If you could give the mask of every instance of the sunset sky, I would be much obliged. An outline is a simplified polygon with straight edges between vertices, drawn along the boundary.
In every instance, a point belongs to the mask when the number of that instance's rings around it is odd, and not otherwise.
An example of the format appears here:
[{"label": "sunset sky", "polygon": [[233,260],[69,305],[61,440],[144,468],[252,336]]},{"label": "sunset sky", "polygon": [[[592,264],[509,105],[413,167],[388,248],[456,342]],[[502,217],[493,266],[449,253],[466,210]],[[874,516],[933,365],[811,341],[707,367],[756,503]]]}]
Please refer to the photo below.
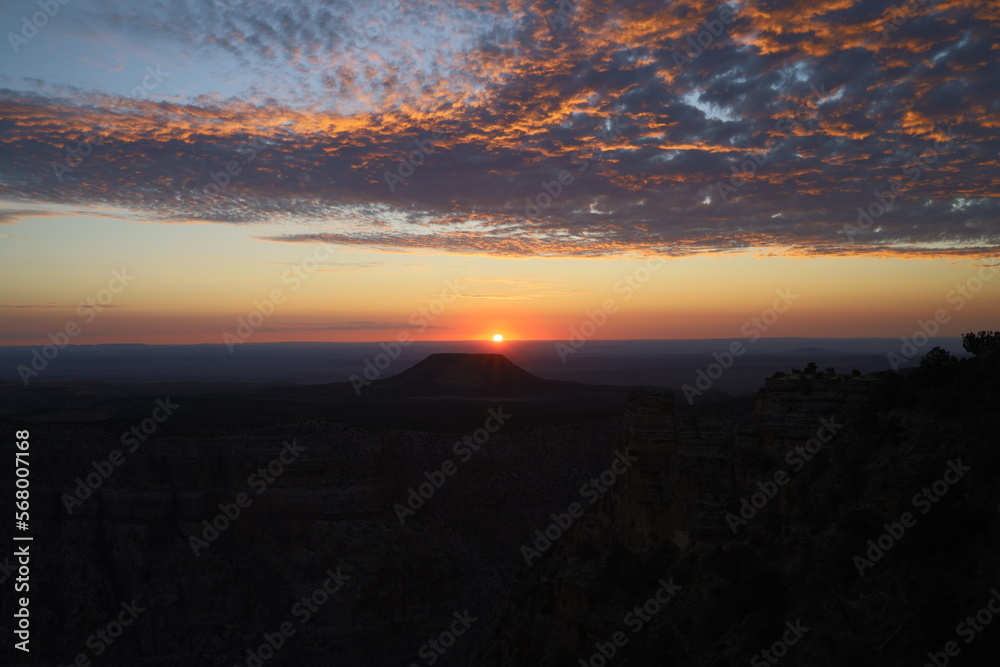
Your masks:
[{"label": "sunset sky", "polygon": [[[82,327],[75,343],[215,343],[276,292],[282,296],[252,341],[383,341],[409,330],[416,339],[561,339],[610,299],[616,305],[598,339],[738,337],[743,323],[770,306],[781,289],[798,297],[766,336],[902,336],[943,308],[951,318],[941,335],[998,326],[1000,279],[992,280],[1000,232],[1000,5],[993,0],[789,2],[432,1],[66,0],[9,0],[0,14],[0,345],[36,345],[74,321]],[[421,332],[412,318],[445,294],[448,302]],[[102,297],[106,306],[98,313],[79,304]]]}]

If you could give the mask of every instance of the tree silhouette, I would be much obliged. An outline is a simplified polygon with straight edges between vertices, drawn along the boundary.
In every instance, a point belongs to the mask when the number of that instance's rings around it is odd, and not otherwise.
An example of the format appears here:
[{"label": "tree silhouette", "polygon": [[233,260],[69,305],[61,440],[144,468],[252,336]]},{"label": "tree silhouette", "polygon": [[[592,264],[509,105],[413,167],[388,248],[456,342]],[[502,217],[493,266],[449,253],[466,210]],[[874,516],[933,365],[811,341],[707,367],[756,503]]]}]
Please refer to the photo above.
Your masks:
[{"label": "tree silhouette", "polygon": [[957,362],[957,358],[947,351],[939,346],[936,346],[926,354],[920,362],[920,368],[936,368],[948,366]]},{"label": "tree silhouette", "polygon": [[979,356],[988,350],[1000,348],[1000,331],[981,331],[964,333],[962,337],[964,349],[975,356]]}]

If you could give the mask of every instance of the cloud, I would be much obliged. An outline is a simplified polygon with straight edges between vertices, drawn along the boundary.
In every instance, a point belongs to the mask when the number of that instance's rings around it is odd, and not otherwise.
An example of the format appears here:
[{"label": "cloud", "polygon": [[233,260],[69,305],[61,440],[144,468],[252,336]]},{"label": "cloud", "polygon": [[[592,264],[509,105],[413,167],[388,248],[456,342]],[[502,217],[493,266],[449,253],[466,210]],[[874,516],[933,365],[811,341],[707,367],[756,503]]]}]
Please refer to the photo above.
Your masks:
[{"label": "cloud", "polygon": [[52,214],[49,212],[31,209],[25,209],[21,210],[13,209],[0,209],[0,224],[14,224],[27,218],[36,217],[48,217]]},{"label": "cloud", "polygon": [[[257,331],[266,332],[292,332],[315,331],[346,331],[369,330],[399,330],[412,329],[413,325],[397,322],[352,321],[348,322],[328,323],[290,323],[286,326],[278,327],[261,328]],[[448,329],[451,327],[429,326],[425,328],[434,329]]]},{"label": "cloud", "polygon": [[[556,4],[478,1],[410,3],[254,3],[222,13],[211,0],[148,5],[109,0],[96,6],[81,0],[65,8],[81,19],[52,24],[121,42],[146,41],[166,53],[191,52],[163,66],[192,92],[137,98],[91,88],[14,80],[0,96],[0,199],[50,206],[114,207],[160,223],[203,221],[230,224],[281,222],[291,230],[268,240],[299,243],[327,242],[366,249],[520,257],[724,254],[754,249],[808,255],[973,256],[991,254],[1000,237],[997,185],[1000,117],[993,92],[1000,84],[1000,50],[994,49],[1000,17],[986,0],[967,0],[925,7],[887,34],[884,3],[845,0],[824,5],[783,2],[733,3],[734,21],[722,24],[719,4],[690,0],[672,3],[575,1],[573,11],[553,18]],[[877,220],[855,234],[847,231],[888,192],[895,180],[906,185]],[[77,163],[68,152],[95,136],[101,140]],[[218,56],[218,67],[204,68],[207,56]]]},{"label": "cloud", "polygon": [[[0,308],[9,309],[67,309],[74,310],[85,304],[68,305],[56,304],[0,304]],[[108,305],[101,305],[100,308],[105,309],[125,307],[121,305],[110,304]]]}]

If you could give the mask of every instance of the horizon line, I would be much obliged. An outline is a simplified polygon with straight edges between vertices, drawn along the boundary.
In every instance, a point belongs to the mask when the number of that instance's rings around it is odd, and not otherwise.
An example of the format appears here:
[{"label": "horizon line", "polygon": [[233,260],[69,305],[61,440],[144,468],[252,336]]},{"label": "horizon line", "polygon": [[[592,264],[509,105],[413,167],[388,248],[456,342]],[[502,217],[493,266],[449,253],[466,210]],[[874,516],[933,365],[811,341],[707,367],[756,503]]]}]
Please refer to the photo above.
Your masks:
[{"label": "horizon line", "polygon": [[[480,343],[501,347],[505,345],[527,343],[553,343],[566,342],[567,338],[549,339],[507,339],[498,342],[487,338],[473,339],[410,341],[406,347],[413,345],[442,344],[461,344]],[[65,346],[74,348],[120,346],[171,347],[226,346],[226,342],[175,343],[111,342],[109,343],[71,343]],[[690,342],[729,341],[742,340],[745,336],[731,337],[679,338],[587,339],[586,343]],[[375,345],[392,341],[391,337],[383,340],[365,341],[288,341],[244,342],[239,346],[294,345]],[[829,340],[850,341],[873,340],[898,340],[901,336],[856,336],[852,337],[834,336],[815,337],[803,336],[760,336],[756,340],[780,341],[785,340]],[[38,343],[10,344],[0,344],[0,349],[35,347],[40,344],[45,346],[51,342],[47,340]],[[962,335],[956,336],[929,336],[927,340],[962,340]]]}]

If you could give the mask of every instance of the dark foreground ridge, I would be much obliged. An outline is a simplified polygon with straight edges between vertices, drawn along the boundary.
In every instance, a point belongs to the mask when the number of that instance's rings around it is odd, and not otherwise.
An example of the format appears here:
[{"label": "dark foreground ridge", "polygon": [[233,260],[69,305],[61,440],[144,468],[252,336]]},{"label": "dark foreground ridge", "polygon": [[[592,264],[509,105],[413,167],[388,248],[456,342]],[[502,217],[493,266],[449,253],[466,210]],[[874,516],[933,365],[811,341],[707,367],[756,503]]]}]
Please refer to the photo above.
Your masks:
[{"label": "dark foreground ridge", "polygon": [[[137,385],[79,383],[0,388],[0,430],[31,432],[31,519],[54,548],[31,550],[31,575],[42,603],[31,609],[32,628],[45,640],[23,665],[97,664],[157,667],[163,664],[269,666],[329,664],[479,667],[719,666],[777,664],[846,667],[900,665],[992,665],[1000,651],[1000,543],[999,352],[988,333],[966,342],[972,358],[959,359],[935,347],[910,372],[845,373],[811,364],[767,377],[756,396],[690,404],[667,392],[553,382],[527,372],[500,355],[433,355],[355,395],[349,383],[303,386],[176,383]],[[125,605],[140,615],[116,636]],[[18,565],[0,557],[0,576]],[[601,401],[613,416],[600,418]]]}]

